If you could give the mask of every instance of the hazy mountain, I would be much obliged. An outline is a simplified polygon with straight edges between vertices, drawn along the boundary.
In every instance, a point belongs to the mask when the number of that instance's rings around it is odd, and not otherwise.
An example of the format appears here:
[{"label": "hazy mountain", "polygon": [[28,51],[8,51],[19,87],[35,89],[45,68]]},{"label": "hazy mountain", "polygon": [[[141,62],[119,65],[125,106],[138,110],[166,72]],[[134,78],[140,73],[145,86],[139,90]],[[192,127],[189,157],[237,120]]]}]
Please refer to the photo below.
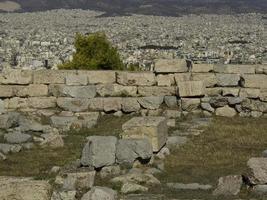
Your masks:
[{"label": "hazy mountain", "polygon": [[[29,11],[36,11],[54,9],[62,8],[71,9],[75,8],[90,9],[98,10],[107,12],[108,15],[122,15],[130,13],[152,14],[157,15],[179,15],[193,13],[212,13],[227,14],[231,13],[254,12],[258,12],[267,13],[267,0],[9,0],[17,3],[21,6],[20,12]],[[0,2],[6,2],[6,0],[0,0]]]}]

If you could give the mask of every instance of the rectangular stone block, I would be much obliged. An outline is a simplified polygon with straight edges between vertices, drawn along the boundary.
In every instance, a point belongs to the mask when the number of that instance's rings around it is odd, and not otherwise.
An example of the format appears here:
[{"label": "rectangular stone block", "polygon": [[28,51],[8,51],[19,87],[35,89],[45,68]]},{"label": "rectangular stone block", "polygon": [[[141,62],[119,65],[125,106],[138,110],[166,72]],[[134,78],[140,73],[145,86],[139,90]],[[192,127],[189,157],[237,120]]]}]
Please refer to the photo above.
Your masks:
[{"label": "rectangular stone block", "polygon": [[177,73],[173,75],[175,76],[174,77],[176,85],[179,85],[180,82],[189,81],[191,80],[191,73]]},{"label": "rectangular stone block", "polygon": [[96,86],[97,92],[98,95],[102,97],[106,97],[110,96],[117,97],[115,96],[126,97],[133,97],[137,96],[137,87],[135,86],[125,86],[117,84],[100,84]]},{"label": "rectangular stone block", "polygon": [[0,85],[0,97],[14,97],[16,95],[17,91],[19,91],[22,87],[23,89],[23,86],[19,86],[7,85]]},{"label": "rectangular stone block", "polygon": [[228,65],[216,64],[214,67],[214,71],[217,73],[234,74],[255,74],[255,66],[253,65]]},{"label": "rectangular stone block", "polygon": [[217,85],[220,86],[226,87],[233,86],[237,86],[239,85],[240,77],[238,74],[216,74],[217,81]]},{"label": "rectangular stone block", "polygon": [[151,86],[156,84],[156,81],[155,74],[151,72],[117,72],[117,83],[123,85],[141,86]]},{"label": "rectangular stone block", "polygon": [[267,88],[267,75],[263,74],[257,74],[253,75],[245,74],[247,75],[242,75],[243,81],[242,79],[242,84],[244,87],[251,88]]},{"label": "rectangular stone block", "polygon": [[123,131],[122,136],[122,138],[134,138],[139,139],[146,138],[151,142],[153,149],[154,152],[158,152],[166,143],[167,140],[168,130],[166,118],[162,117],[135,117],[130,120],[124,124],[122,126]]},{"label": "rectangular stone block", "polygon": [[171,86],[175,84],[174,76],[175,75],[171,74],[166,75],[160,74],[156,76],[157,85],[160,86]]},{"label": "rectangular stone block", "polygon": [[204,73],[213,72],[214,68],[214,64],[209,64],[205,63],[203,64],[193,64],[192,71],[194,73]]},{"label": "rectangular stone block", "polygon": [[190,97],[201,96],[205,95],[205,88],[202,81],[186,81],[184,82],[180,82],[178,88],[180,98],[181,97]]},{"label": "rectangular stone block", "polygon": [[108,98],[104,98],[103,102],[104,106],[104,111],[107,112],[112,112],[121,110],[122,102],[122,98],[118,97],[110,97]]},{"label": "rectangular stone block", "polygon": [[195,110],[199,108],[200,106],[201,101],[200,99],[190,98],[182,98],[181,103],[182,110],[185,111],[190,112]]},{"label": "rectangular stone block", "polygon": [[82,74],[67,74],[66,77],[66,85],[73,86],[87,85],[88,83],[88,77],[86,75]]},{"label": "rectangular stone block", "polygon": [[24,86],[26,87],[21,88],[16,92],[16,96],[23,97],[33,97],[48,96],[48,86],[43,84],[31,84],[28,86]]},{"label": "rectangular stone block", "polygon": [[192,80],[195,81],[203,81],[205,87],[210,88],[210,87],[214,87],[217,83],[217,79],[214,73],[193,73],[192,76]]},{"label": "rectangular stone block", "polygon": [[0,75],[0,83],[3,84],[11,84],[22,85],[26,85],[32,83],[32,71],[28,70],[21,70],[13,69],[11,70],[7,70],[3,71]]},{"label": "rectangular stone block", "polygon": [[209,96],[217,96],[222,95],[222,88],[220,87],[216,87],[214,88],[206,88],[205,91],[206,95]]},{"label": "rectangular stone block", "polygon": [[140,110],[141,108],[137,98],[122,98],[122,111],[127,113],[136,112]]},{"label": "rectangular stone block", "polygon": [[1,114],[5,113],[6,109],[5,110],[5,105],[4,101],[0,99],[0,114]]},{"label": "rectangular stone block", "polygon": [[78,73],[80,75],[85,75],[89,78],[88,79],[89,84],[98,84],[115,83],[116,81],[116,72],[114,71],[85,71],[79,70]]},{"label": "rectangular stone block", "polygon": [[89,110],[96,111],[103,111],[104,109],[104,98],[91,98],[93,99],[89,99]]},{"label": "rectangular stone block", "polygon": [[173,96],[177,95],[177,87],[173,86],[167,87],[161,87],[153,86],[149,87],[145,86],[139,86],[138,89],[138,95],[143,96]]},{"label": "rectangular stone block", "polygon": [[51,120],[51,125],[56,128],[66,131],[68,131],[75,122],[77,122],[78,119],[77,116],[53,116],[49,119]]},{"label": "rectangular stone block", "polygon": [[24,98],[14,97],[15,98],[6,99],[4,100],[5,108],[9,110],[24,109],[29,107],[29,103],[28,98]]},{"label": "rectangular stone block", "polygon": [[65,80],[66,76],[72,74],[76,74],[76,71],[74,70],[38,70],[33,72],[33,80],[34,84],[65,84]]},{"label": "rectangular stone block", "polygon": [[256,65],[255,69],[256,67],[256,74],[267,74],[267,64],[263,64],[265,65]]},{"label": "rectangular stone block", "polygon": [[77,112],[81,112],[88,111],[89,105],[89,101],[88,99],[74,98],[69,98],[59,97],[57,100],[57,105],[64,110],[68,111]]},{"label": "rectangular stone block", "polygon": [[28,103],[30,107],[35,108],[43,109],[50,108],[54,108],[58,105],[56,105],[56,99],[57,101],[56,97],[31,97],[29,98],[28,99]]},{"label": "rectangular stone block", "polygon": [[155,61],[155,72],[158,73],[176,73],[187,72],[188,70],[186,61],[183,59],[159,59]]},{"label": "rectangular stone block", "polygon": [[230,96],[237,97],[239,94],[239,90],[241,89],[237,88],[229,87],[224,87],[226,88],[222,88],[222,95],[225,96]]},{"label": "rectangular stone block", "polygon": [[260,100],[266,102],[267,102],[267,88],[265,89],[261,89],[260,92]]},{"label": "rectangular stone block", "polygon": [[254,88],[241,88],[240,91],[239,95],[240,97],[249,98],[258,98],[260,95],[260,89]]},{"label": "rectangular stone block", "polygon": [[67,86],[63,84],[53,84],[49,85],[49,93],[54,96],[59,97],[67,97],[80,98],[84,98],[88,99],[93,98],[96,96],[96,89],[95,85],[79,86]]}]

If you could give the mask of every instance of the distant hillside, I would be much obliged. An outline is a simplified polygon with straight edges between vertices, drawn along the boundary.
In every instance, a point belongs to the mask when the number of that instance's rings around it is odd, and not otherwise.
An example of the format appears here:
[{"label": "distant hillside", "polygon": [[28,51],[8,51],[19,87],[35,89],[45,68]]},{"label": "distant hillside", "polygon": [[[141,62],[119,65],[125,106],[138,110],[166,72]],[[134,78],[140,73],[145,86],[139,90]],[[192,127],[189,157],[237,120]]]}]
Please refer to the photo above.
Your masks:
[{"label": "distant hillside", "polygon": [[[124,15],[130,13],[148,14],[161,15],[165,15],[178,16],[178,15],[194,13],[196,14],[203,13],[212,13],[227,14],[249,12],[258,12],[267,13],[267,0],[10,0],[17,3],[21,6],[20,12],[31,11],[38,11],[62,8],[69,9],[77,8],[98,10],[107,12],[108,15]],[[4,2],[7,0],[0,0],[0,2]]]}]

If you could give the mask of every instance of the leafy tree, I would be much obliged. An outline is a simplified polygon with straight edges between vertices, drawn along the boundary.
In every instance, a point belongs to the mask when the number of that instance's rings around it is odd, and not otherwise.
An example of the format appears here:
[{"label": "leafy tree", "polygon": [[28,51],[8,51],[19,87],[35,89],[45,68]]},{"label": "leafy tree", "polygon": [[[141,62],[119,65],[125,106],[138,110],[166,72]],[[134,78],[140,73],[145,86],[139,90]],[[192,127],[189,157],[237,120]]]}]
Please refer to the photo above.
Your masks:
[{"label": "leafy tree", "polygon": [[75,44],[76,52],[73,56],[73,60],[64,63],[58,66],[59,69],[74,69],[95,70],[122,70],[124,67],[119,55],[117,49],[111,45],[104,33],[96,33],[87,35],[83,35],[78,33],[75,38]]}]

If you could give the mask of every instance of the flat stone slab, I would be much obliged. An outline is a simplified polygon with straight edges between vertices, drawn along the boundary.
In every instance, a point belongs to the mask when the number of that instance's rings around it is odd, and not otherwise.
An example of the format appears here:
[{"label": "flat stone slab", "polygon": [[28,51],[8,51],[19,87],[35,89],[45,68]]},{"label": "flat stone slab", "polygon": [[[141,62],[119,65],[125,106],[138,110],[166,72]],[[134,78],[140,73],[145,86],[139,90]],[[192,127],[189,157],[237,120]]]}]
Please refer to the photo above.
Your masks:
[{"label": "flat stone slab", "polygon": [[198,183],[191,183],[187,184],[181,183],[167,183],[167,186],[174,189],[181,190],[209,190],[213,187],[210,185],[202,185]]},{"label": "flat stone slab", "polygon": [[267,182],[267,158],[250,158],[247,164],[252,171],[254,178],[261,184],[266,184]]},{"label": "flat stone slab", "polygon": [[154,152],[157,152],[166,144],[168,132],[167,122],[166,118],[162,117],[135,117],[130,120],[124,124],[122,126],[123,131],[122,136],[122,138],[146,138],[151,142],[153,149]]}]

